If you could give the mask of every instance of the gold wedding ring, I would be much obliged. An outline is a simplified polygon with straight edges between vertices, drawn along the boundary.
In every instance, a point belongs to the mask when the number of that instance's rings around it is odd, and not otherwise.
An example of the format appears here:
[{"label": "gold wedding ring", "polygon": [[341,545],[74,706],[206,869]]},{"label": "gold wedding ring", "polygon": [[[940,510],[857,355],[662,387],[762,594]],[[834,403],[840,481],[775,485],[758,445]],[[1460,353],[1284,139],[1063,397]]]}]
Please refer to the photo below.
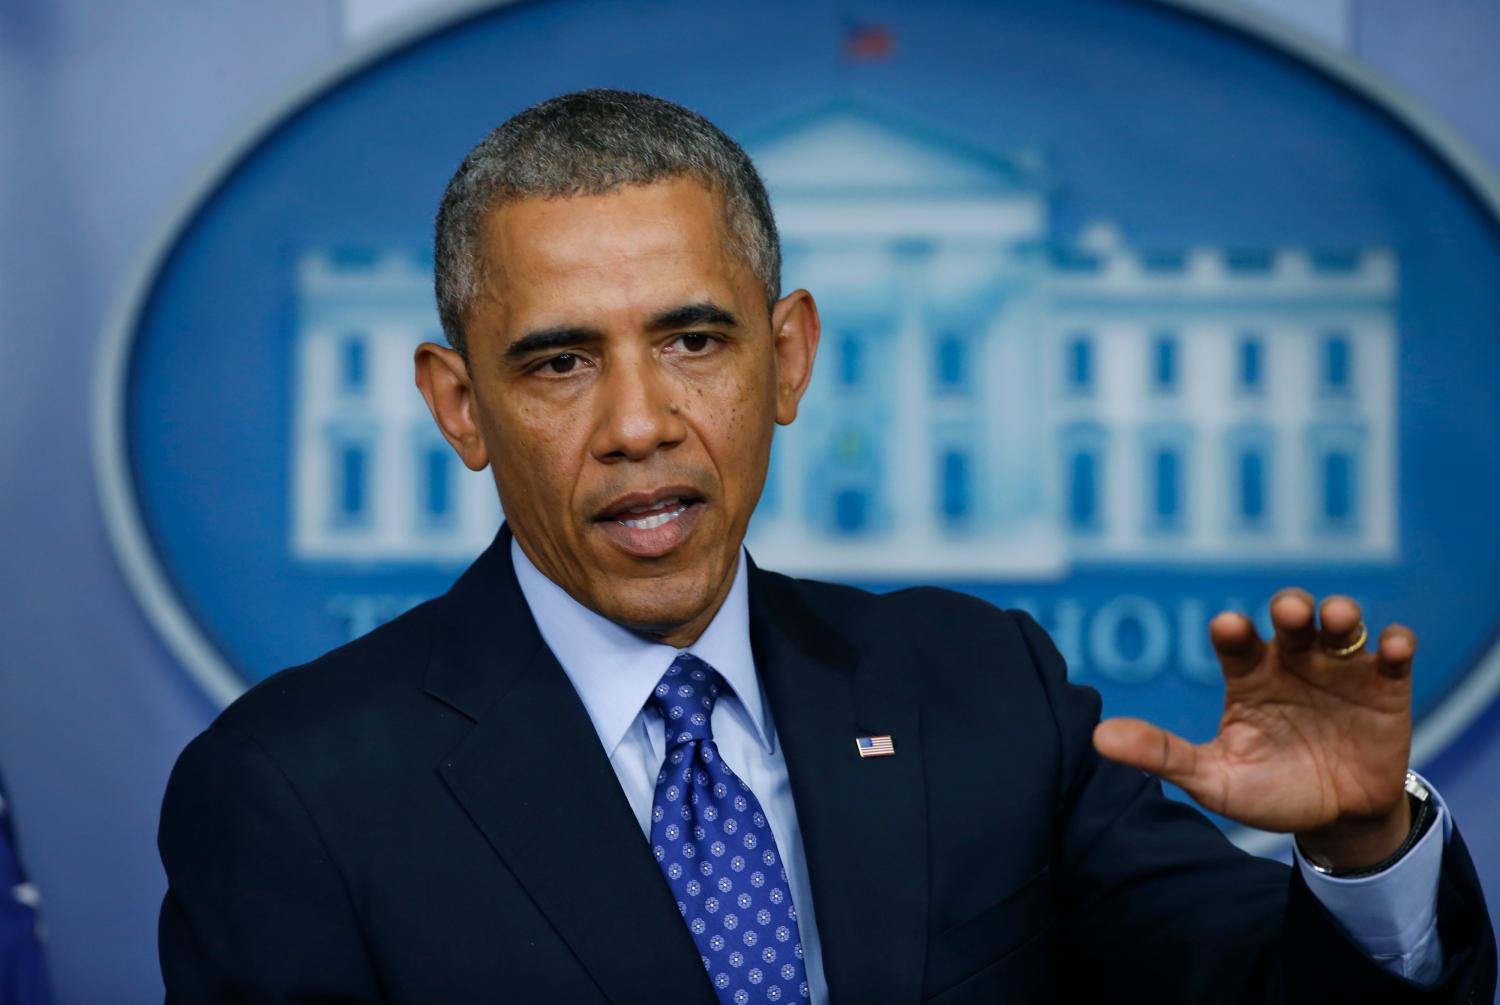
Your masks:
[{"label": "gold wedding ring", "polygon": [[1368,628],[1362,619],[1357,628],[1356,636],[1350,644],[1341,648],[1335,648],[1324,646],[1324,651],[1329,655],[1336,658],[1344,658],[1352,655],[1362,650],[1368,641]]}]

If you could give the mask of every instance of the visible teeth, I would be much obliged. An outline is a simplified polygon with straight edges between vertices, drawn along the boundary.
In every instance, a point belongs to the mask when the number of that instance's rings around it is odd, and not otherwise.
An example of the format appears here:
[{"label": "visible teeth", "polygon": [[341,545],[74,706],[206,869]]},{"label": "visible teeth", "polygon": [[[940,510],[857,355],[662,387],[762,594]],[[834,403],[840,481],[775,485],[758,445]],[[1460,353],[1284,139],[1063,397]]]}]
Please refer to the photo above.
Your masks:
[{"label": "visible teeth", "polygon": [[682,506],[670,512],[664,513],[638,520],[618,520],[622,525],[636,529],[651,530],[662,526],[676,519],[686,510],[687,506]]},{"label": "visible teeth", "polygon": [[680,497],[670,497],[658,501],[627,509],[626,512],[639,514],[680,505]]}]

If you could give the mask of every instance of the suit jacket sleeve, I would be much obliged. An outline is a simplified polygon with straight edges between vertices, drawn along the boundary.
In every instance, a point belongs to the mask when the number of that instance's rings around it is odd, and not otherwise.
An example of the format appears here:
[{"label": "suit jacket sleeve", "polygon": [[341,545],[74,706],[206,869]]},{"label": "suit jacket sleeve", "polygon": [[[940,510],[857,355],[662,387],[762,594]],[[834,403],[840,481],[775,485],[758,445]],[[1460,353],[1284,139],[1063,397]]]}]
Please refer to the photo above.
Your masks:
[{"label": "suit jacket sleeve", "polygon": [[173,771],[164,800],[158,844],[169,882],[160,917],[159,946],[167,1003],[362,1003],[382,1000],[346,887],[314,823],[290,782],[256,740],[222,724],[212,727],[186,748]]},{"label": "suit jacket sleeve", "polygon": [[1151,988],[1151,1000],[1193,1002],[1490,1002],[1495,986],[1495,942],[1471,861],[1456,830],[1445,849],[1439,900],[1439,926],[1446,962],[1438,982],[1425,989],[1379,967],[1342,930],[1293,869],[1239,852],[1197,810],[1165,797],[1157,779],[1097,756],[1091,736],[1099,717],[1101,700],[1095,691],[1067,684],[1062,658],[1040,627],[1026,614],[1015,614],[1042,679],[1062,738],[1062,805],[1056,849],[1060,878],[1063,953],[1076,959],[1063,967],[1078,1000],[1118,1000],[1119,988]]}]

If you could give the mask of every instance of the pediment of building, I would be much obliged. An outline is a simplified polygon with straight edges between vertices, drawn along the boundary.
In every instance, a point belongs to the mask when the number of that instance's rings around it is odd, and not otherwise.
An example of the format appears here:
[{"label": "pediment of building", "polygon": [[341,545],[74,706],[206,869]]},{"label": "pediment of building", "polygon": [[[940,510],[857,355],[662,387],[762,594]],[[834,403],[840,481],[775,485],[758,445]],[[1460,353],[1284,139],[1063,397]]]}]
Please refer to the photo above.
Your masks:
[{"label": "pediment of building", "polygon": [[916,197],[1037,193],[1046,186],[1041,157],[1033,152],[997,153],[884,109],[848,100],[830,103],[779,124],[749,138],[747,148],[774,196],[871,196]]}]

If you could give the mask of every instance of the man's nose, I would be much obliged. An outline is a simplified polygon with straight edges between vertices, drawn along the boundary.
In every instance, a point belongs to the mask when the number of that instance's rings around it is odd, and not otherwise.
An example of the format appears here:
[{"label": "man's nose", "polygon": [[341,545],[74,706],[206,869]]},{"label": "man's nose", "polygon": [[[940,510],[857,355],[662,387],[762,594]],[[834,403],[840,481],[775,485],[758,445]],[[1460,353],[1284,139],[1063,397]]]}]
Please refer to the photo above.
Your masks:
[{"label": "man's nose", "polygon": [[594,456],[601,461],[644,460],[658,450],[667,449],[681,442],[687,431],[681,416],[680,385],[657,367],[653,360],[637,360],[615,360],[602,377],[602,414],[592,447]]}]

